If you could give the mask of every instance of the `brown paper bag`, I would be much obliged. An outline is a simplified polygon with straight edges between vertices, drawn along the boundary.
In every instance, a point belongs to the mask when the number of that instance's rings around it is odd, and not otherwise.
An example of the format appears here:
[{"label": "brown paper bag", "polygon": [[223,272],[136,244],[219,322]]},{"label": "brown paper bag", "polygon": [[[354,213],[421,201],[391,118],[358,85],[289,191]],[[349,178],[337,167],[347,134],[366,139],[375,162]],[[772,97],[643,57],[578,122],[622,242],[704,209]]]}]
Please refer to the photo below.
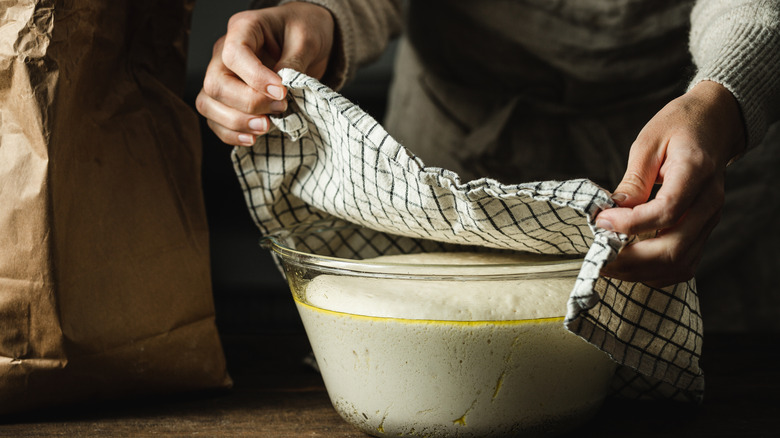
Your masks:
[{"label": "brown paper bag", "polygon": [[182,100],[187,35],[193,0],[121,0],[21,0],[0,2],[0,414],[69,401],[228,386],[230,382],[215,325],[210,277],[207,227],[200,182],[200,138],[196,116]]}]

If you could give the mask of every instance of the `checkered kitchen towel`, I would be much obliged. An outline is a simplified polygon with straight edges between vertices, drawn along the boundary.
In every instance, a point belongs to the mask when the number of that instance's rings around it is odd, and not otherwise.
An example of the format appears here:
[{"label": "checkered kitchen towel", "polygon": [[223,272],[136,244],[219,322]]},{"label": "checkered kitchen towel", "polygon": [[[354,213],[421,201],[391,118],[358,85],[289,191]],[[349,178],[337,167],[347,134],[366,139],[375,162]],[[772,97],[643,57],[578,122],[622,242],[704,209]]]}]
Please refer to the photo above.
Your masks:
[{"label": "checkered kitchen towel", "polygon": [[425,166],[422,161],[388,135],[381,125],[351,102],[314,79],[289,69],[279,72],[288,89],[289,109],[284,116],[271,119],[277,129],[259,138],[253,148],[235,148],[232,158],[251,214],[263,234],[272,234],[294,227],[335,220],[358,225],[331,231],[330,237],[300,242],[301,249],[347,257],[367,258],[384,253],[435,250],[438,245],[456,244],[550,254],[585,254],[585,261],[570,296],[565,326],[610,355],[620,365],[614,389],[621,395],[637,398],[701,399],[704,383],[699,364],[702,342],[702,326],[694,280],[662,289],[600,277],[600,268],[630,241],[627,236],[595,228],[593,218],[599,210],[614,206],[607,192],[588,180],[552,181],[507,185],[485,178],[463,183],[453,171]]}]

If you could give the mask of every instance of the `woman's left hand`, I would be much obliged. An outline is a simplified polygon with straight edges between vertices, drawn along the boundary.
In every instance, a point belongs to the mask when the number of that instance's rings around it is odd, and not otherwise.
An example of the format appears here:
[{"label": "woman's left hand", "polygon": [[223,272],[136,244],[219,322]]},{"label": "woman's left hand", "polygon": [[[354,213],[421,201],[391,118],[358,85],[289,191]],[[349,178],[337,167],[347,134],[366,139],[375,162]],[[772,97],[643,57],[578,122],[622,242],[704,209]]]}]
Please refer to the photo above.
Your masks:
[{"label": "woman's left hand", "polygon": [[[655,234],[653,238],[638,241],[625,247],[616,258],[602,269],[603,275],[629,281],[640,281],[655,287],[661,287],[691,279],[701,258],[704,244],[719,220],[724,201],[724,184],[726,164],[745,149],[745,129],[738,103],[732,94],[720,84],[703,80],[686,94],[669,103],[645,125],[630,149],[627,171],[612,197],[619,207],[603,210],[596,218],[596,226],[630,235]],[[661,184],[656,196],[649,200],[654,184]]]}]

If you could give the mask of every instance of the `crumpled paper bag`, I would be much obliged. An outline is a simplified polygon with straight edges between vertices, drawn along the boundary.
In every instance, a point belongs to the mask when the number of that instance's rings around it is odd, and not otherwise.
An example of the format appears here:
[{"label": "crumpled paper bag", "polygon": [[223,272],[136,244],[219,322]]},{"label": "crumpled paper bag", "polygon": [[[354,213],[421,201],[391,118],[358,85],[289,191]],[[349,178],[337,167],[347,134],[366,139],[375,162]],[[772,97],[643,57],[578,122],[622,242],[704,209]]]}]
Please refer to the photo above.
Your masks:
[{"label": "crumpled paper bag", "polygon": [[200,183],[200,138],[196,114],[182,101],[187,34],[193,2],[29,0],[0,2],[0,297],[0,414],[65,402],[137,394],[224,387],[230,384],[214,320],[206,218]]}]

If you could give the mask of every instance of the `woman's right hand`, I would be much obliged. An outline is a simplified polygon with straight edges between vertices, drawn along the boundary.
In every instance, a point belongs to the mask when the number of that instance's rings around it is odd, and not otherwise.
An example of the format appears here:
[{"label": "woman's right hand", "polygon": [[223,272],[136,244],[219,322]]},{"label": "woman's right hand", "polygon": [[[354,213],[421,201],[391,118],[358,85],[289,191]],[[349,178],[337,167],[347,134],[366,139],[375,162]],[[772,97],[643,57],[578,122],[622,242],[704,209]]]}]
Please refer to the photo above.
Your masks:
[{"label": "woman's right hand", "polygon": [[282,113],[286,108],[286,90],[276,72],[283,68],[291,68],[319,79],[325,74],[333,45],[334,35],[334,20],[329,11],[321,6],[302,2],[293,2],[278,7],[240,12],[230,18],[226,35],[219,39],[214,46],[213,55],[206,72],[203,87],[196,99],[196,108],[207,120],[209,126],[222,141],[230,145],[251,146],[258,135],[264,135],[271,126],[267,114]]}]

